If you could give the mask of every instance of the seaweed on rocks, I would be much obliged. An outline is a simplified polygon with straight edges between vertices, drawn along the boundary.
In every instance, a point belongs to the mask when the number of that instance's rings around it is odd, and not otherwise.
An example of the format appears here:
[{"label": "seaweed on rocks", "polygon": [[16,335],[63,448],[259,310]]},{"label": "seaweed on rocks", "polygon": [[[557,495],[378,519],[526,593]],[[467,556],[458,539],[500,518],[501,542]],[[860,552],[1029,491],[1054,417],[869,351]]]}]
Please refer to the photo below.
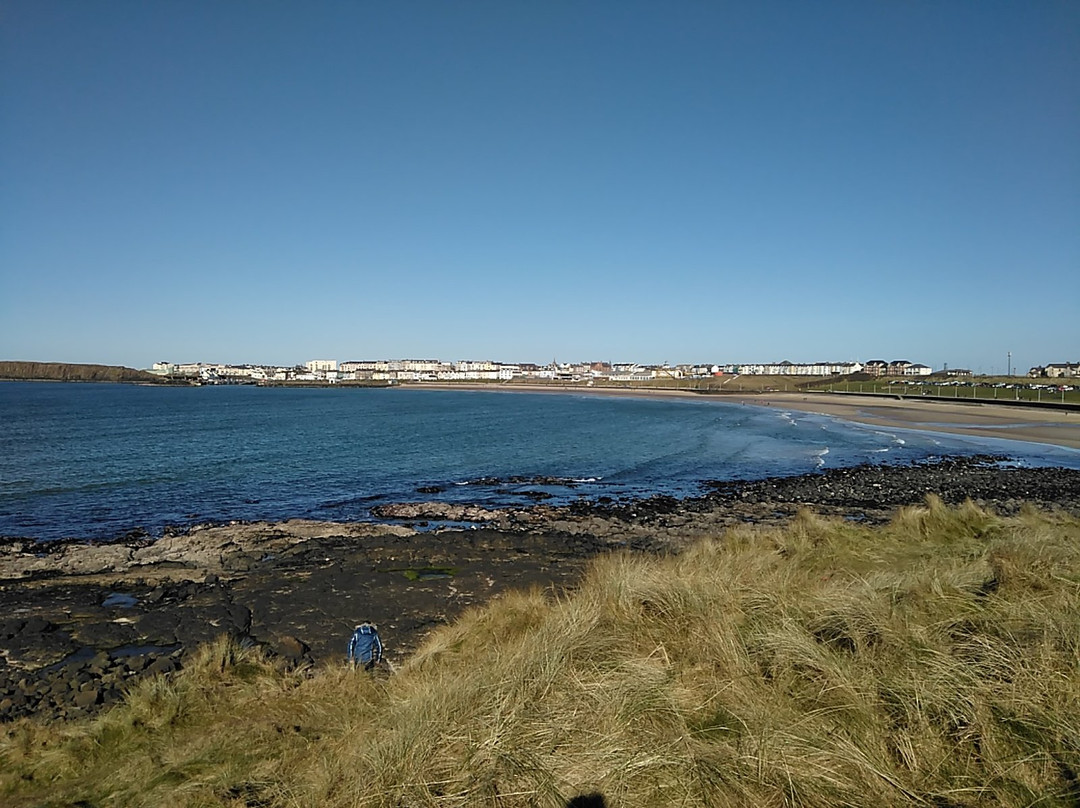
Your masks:
[{"label": "seaweed on rocks", "polygon": [[968,499],[993,505],[1004,512],[1014,512],[1023,501],[1060,506],[1068,510],[1080,510],[1080,470],[1051,467],[1023,467],[1006,465],[1007,458],[989,455],[949,457],[908,465],[866,465],[833,469],[790,477],[778,477],[755,480],[709,481],[707,499],[715,503],[736,501],[746,503],[797,503],[862,508],[892,508],[920,503],[931,493],[948,503],[957,504]]}]

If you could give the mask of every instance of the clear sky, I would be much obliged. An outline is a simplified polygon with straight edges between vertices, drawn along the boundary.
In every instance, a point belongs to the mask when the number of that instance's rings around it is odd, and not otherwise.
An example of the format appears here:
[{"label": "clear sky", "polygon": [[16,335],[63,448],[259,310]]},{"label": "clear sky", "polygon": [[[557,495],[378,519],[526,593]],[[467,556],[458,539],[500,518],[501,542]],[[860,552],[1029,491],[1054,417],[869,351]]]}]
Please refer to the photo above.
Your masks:
[{"label": "clear sky", "polygon": [[1074,0],[834,2],[649,2],[471,1],[0,0],[0,358],[147,366],[156,360],[293,364],[310,359],[405,358],[659,362],[896,359],[1004,373],[1010,351],[1014,369],[1080,358],[1080,4]]}]

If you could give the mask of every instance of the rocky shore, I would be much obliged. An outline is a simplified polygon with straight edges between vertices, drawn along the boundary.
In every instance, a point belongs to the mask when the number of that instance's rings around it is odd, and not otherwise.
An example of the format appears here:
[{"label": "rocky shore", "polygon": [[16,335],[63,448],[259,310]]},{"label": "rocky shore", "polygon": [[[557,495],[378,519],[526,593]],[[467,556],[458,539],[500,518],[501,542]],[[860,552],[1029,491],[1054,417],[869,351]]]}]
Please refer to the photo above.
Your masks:
[{"label": "rocky shore", "polygon": [[593,556],[619,547],[641,552],[676,551],[688,542],[738,523],[782,523],[804,506],[828,515],[873,522],[887,521],[897,506],[919,503],[931,492],[954,504],[966,499],[1008,514],[1026,503],[1080,515],[1080,471],[1051,468],[1011,468],[988,456],[906,466],[865,466],[787,478],[709,483],[703,496],[681,500],[663,496],[631,501],[583,500],[562,508],[541,503],[507,511],[431,502],[383,504],[374,515],[382,522],[340,524],[301,521],[204,526],[156,539],[129,537],[98,544],[3,539],[0,551],[0,721],[31,715],[50,720],[84,716],[115,702],[132,680],[175,671],[196,646],[224,633],[264,646],[291,665],[342,664],[349,631],[360,620],[377,621],[387,646],[389,668],[416,648],[430,629],[508,589],[534,586],[570,588]]}]

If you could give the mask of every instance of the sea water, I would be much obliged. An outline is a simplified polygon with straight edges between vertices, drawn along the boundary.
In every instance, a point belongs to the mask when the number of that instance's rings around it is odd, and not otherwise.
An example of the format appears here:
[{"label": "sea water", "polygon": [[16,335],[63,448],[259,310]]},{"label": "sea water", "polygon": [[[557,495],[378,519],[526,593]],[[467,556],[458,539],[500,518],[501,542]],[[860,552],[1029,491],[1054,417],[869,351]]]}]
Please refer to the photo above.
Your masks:
[{"label": "sea water", "polygon": [[865,426],[828,417],[713,399],[663,399],[569,394],[342,388],[173,387],[0,382],[0,535],[39,538],[109,539],[137,529],[157,534],[165,527],[215,521],[302,518],[337,520],[369,519],[371,506],[382,502],[436,500],[506,507],[539,501],[563,503],[582,497],[630,498],[662,493],[683,496],[702,493],[702,481],[789,475],[863,463],[907,463],[944,455],[1003,454],[1022,464],[1080,467],[1080,452],[1042,445]]}]

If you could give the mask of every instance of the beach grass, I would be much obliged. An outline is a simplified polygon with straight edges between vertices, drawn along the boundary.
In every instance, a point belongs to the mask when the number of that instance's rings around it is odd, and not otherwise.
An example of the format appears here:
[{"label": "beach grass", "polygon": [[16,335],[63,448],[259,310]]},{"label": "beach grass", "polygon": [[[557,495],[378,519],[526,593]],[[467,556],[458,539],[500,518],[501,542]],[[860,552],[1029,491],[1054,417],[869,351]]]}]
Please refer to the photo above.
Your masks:
[{"label": "beach grass", "polygon": [[601,793],[609,806],[982,806],[1067,806],[1080,801],[1080,519],[1026,507],[1017,517],[1000,517],[969,504],[951,509],[932,496],[924,506],[902,509],[889,524],[875,528],[801,513],[787,529],[739,528],[668,557],[620,552],[598,559],[573,592],[526,591],[505,595],[437,631],[394,675],[374,677],[340,667],[295,672],[224,639],[202,649],[181,673],[135,685],[124,703],[94,719],[62,726],[25,721],[4,728],[0,742],[0,804],[15,806],[562,806],[577,794]]}]

